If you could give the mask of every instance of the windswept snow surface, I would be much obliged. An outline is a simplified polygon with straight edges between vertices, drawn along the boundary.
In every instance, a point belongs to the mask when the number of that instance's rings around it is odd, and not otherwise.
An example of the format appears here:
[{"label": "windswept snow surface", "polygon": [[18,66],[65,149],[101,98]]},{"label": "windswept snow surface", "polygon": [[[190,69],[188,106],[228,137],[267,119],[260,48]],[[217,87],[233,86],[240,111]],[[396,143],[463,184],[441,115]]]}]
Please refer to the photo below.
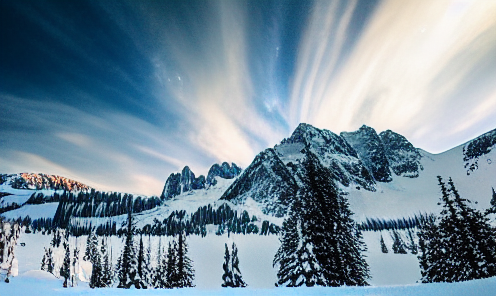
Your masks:
[{"label": "windswept snow surface", "polygon": [[382,295],[421,296],[439,296],[443,295],[460,296],[476,295],[481,296],[496,296],[496,277],[487,279],[456,283],[446,283],[420,284],[400,286],[370,287],[345,287],[279,288],[264,289],[242,288],[218,288],[214,290],[207,290],[196,288],[190,288],[166,290],[160,289],[146,290],[107,288],[101,289],[91,289],[85,284],[72,288],[62,288],[62,280],[56,279],[46,272],[40,271],[33,271],[11,279],[10,284],[0,283],[0,292],[2,296],[63,295],[107,295],[111,296],[126,295],[207,295],[272,295],[276,296],[309,295],[341,295],[345,296],[358,295],[372,295],[377,296]]},{"label": "windswept snow surface", "polygon": [[54,217],[59,204],[58,202],[53,202],[49,203],[32,205],[31,204],[22,206],[22,207],[14,210],[8,211],[2,214],[5,218],[10,219],[16,219],[20,217],[23,218],[29,216],[33,220],[41,218],[52,218]]},{"label": "windswept snow surface", "polygon": [[487,154],[480,157],[478,161],[479,165],[478,169],[468,174],[463,162],[463,145],[440,154],[434,155],[422,150],[420,152],[422,156],[421,163],[424,168],[417,178],[413,178],[394,176],[392,182],[386,183],[376,182],[376,192],[353,188],[342,188],[349,193],[348,198],[351,208],[355,214],[355,220],[362,221],[367,217],[376,217],[399,218],[408,217],[420,213],[439,213],[441,209],[437,204],[440,200],[441,195],[438,183],[437,176],[441,176],[446,183],[450,176],[461,196],[472,201],[471,206],[480,210],[484,210],[490,207],[490,202],[492,195],[492,187],[496,188],[496,148]]}]

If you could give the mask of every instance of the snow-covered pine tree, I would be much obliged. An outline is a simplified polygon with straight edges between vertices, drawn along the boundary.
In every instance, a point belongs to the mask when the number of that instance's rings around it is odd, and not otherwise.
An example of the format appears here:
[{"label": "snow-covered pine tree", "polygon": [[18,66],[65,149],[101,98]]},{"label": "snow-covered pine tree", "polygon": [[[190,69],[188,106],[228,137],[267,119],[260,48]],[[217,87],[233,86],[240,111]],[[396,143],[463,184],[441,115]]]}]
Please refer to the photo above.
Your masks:
[{"label": "snow-covered pine tree", "polygon": [[382,234],[381,235],[380,241],[381,249],[382,253],[388,253],[388,249],[384,241]]},{"label": "snow-covered pine tree", "polygon": [[102,269],[102,273],[101,282],[103,287],[110,287],[112,286],[113,274],[112,265],[109,256],[108,246],[104,239],[102,237],[101,247]]},{"label": "snow-covered pine tree", "polygon": [[157,253],[157,265],[154,272],[153,277],[152,284],[154,288],[166,288],[167,286],[167,269],[166,271],[167,263],[167,258],[164,253],[163,255],[161,244],[161,238],[159,238],[159,241]]},{"label": "snow-covered pine tree", "polygon": [[278,281],[277,286],[312,286],[316,285],[329,286],[352,285],[366,285],[369,274],[368,266],[363,257],[362,253],[365,249],[361,234],[355,223],[351,218],[352,214],[347,201],[334,184],[330,171],[321,165],[316,156],[306,150],[306,158],[303,163],[304,171],[299,173],[300,187],[290,209],[289,215],[283,223],[281,245],[274,259],[274,264],[279,264]]},{"label": "snow-covered pine tree", "polygon": [[132,213],[130,204],[128,205],[127,228],[125,240],[124,248],[120,257],[119,276],[119,281],[118,288],[124,288],[129,289],[133,284],[137,289],[141,288],[139,280],[139,276],[137,274],[137,263],[133,241],[133,232],[135,231],[133,223]]},{"label": "snow-covered pine tree", "polygon": [[170,288],[177,287],[178,277],[178,269],[177,248],[177,242],[174,240],[168,244],[168,249],[166,258],[167,258],[166,262],[164,262],[164,265],[166,269],[166,275],[165,286],[166,288]]},{"label": "snow-covered pine tree", "polygon": [[308,253],[312,246],[306,247],[309,241],[305,229],[304,221],[302,216],[303,204],[300,198],[300,194],[297,194],[292,203],[287,217],[283,222],[280,239],[281,244],[275,255],[273,262],[274,266],[279,265],[277,276],[278,280],[275,286],[280,286],[297,287],[305,284],[309,286],[316,282],[311,279],[313,272],[307,268],[315,268],[315,258],[312,253]]},{"label": "snow-covered pine tree", "polygon": [[147,285],[145,281],[143,280],[144,278],[144,269],[145,269],[144,265],[146,264],[145,259],[144,247],[143,242],[142,235],[140,235],[139,248],[138,247],[137,266],[137,275],[138,275],[136,279],[138,285],[142,288],[147,289]]},{"label": "snow-covered pine tree", "polygon": [[151,262],[151,237],[149,234],[148,245],[145,252],[145,263],[143,267],[143,276],[141,277],[142,281],[146,284],[147,287],[153,287],[152,280],[154,273],[154,271]]},{"label": "snow-covered pine tree", "polygon": [[90,288],[100,288],[105,287],[105,286],[102,280],[103,280],[103,271],[101,255],[99,250],[98,249],[98,242],[95,249],[96,250],[91,251],[90,254],[90,261],[92,264],[92,271],[89,284]]},{"label": "snow-covered pine tree", "polygon": [[247,285],[244,281],[241,274],[239,267],[238,249],[234,242],[233,241],[232,250],[232,263],[231,265],[232,269],[233,287],[246,287]]},{"label": "snow-covered pine tree", "polygon": [[44,254],[42,258],[41,264],[41,268],[40,269],[44,271],[47,269],[46,263],[47,259],[46,257],[47,255],[47,251],[45,247],[44,249]]},{"label": "snow-covered pine tree", "polygon": [[392,234],[391,234],[393,241],[392,249],[395,254],[407,254],[407,252],[405,248],[405,244],[397,230],[393,230]]},{"label": "snow-covered pine tree", "polygon": [[440,176],[438,176],[439,184],[441,188],[443,209],[438,223],[430,222],[423,226],[419,234],[421,253],[418,257],[422,276],[422,282],[454,282],[491,277],[496,275],[496,239],[494,231],[488,222],[488,218],[478,211],[468,206],[469,201],[460,197],[450,177],[447,187]]},{"label": "snow-covered pine tree", "polygon": [[225,244],[225,253],[223,267],[224,272],[222,276],[223,283],[220,285],[223,287],[233,287],[233,283],[232,266],[231,268],[232,263],[231,258],[227,244],[226,242]]},{"label": "snow-covered pine tree", "polygon": [[418,254],[418,248],[413,237],[413,233],[412,233],[411,229],[408,229],[409,242],[408,249],[410,250],[411,254],[415,254],[414,255]]},{"label": "snow-covered pine tree", "polygon": [[83,260],[92,262],[92,259],[98,251],[98,239],[96,235],[92,229],[89,235],[86,242],[86,246],[85,253],[83,257]]},{"label": "snow-covered pine tree", "polygon": [[51,247],[47,248],[49,249],[45,249],[46,251],[46,271],[53,274],[54,270],[54,264],[53,253]]},{"label": "snow-covered pine tree", "polygon": [[487,209],[486,214],[496,213],[496,192],[494,188],[492,186],[492,197],[490,201],[490,207]]},{"label": "snow-covered pine tree", "polygon": [[76,284],[77,279],[79,264],[79,253],[80,251],[77,246],[77,236],[76,239],[76,243],[73,252],[73,256],[72,267],[73,273],[71,281],[72,286],[76,286],[77,282]]},{"label": "snow-covered pine tree", "polygon": [[70,257],[69,238],[68,231],[66,231],[66,235],[64,237],[63,245],[65,253],[63,262],[62,266],[60,270],[60,275],[64,278],[63,287],[66,288],[68,287],[68,281],[70,277]]},{"label": "snow-covered pine tree", "polygon": [[188,246],[185,237],[184,230],[180,230],[178,237],[178,245],[176,254],[177,258],[177,280],[173,283],[173,287],[177,287],[181,288],[186,287],[194,287],[193,281],[194,279],[194,271],[191,260],[188,256]]}]

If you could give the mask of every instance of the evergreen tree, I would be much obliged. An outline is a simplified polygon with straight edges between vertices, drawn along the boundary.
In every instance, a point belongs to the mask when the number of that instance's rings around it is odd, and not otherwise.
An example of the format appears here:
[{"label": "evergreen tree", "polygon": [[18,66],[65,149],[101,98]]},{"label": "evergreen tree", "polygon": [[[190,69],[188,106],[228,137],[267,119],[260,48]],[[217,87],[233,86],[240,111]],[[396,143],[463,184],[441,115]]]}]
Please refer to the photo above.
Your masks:
[{"label": "evergreen tree", "polygon": [[405,249],[405,244],[402,239],[399,233],[395,230],[393,230],[392,235],[393,242],[392,249],[395,254],[407,254],[406,250]]},{"label": "evergreen tree", "polygon": [[232,250],[232,265],[231,263],[232,271],[233,283],[233,287],[246,287],[247,285],[242,278],[241,272],[239,268],[239,264],[238,251],[237,247],[233,241]]},{"label": "evergreen tree", "polygon": [[225,243],[225,253],[223,267],[224,273],[222,276],[223,284],[222,282],[222,287],[233,287],[233,282],[232,267],[232,263],[227,243]]},{"label": "evergreen tree", "polygon": [[90,251],[90,261],[92,264],[92,271],[89,284],[90,288],[100,288],[105,287],[105,285],[102,280],[103,280],[103,271],[101,255],[97,243],[95,250]]},{"label": "evergreen tree", "polygon": [[110,262],[108,247],[104,239],[102,239],[101,247],[102,263],[102,274],[101,283],[103,287],[111,287],[112,285],[113,273],[111,261]]},{"label": "evergreen tree", "polygon": [[461,197],[455,187],[450,177],[447,187],[442,178],[438,176],[439,183],[442,195],[441,199],[443,207],[440,218],[425,224],[419,233],[421,253],[418,257],[422,276],[422,282],[452,282],[491,277],[496,275],[496,239],[494,231],[488,222],[488,218],[478,211],[468,206],[469,201]]},{"label": "evergreen tree", "polygon": [[93,230],[91,230],[90,234],[89,234],[86,242],[86,246],[85,253],[83,257],[83,260],[92,262],[94,257],[97,255],[95,255],[98,251],[98,239],[95,234]]},{"label": "evergreen tree", "polygon": [[133,241],[133,233],[135,230],[133,223],[131,209],[129,205],[128,207],[127,228],[124,247],[123,251],[120,257],[119,276],[119,281],[118,288],[124,288],[129,289],[133,284],[137,289],[142,288],[140,284],[139,277],[137,273],[137,263]]},{"label": "evergreen tree", "polygon": [[157,254],[157,266],[155,269],[154,275],[152,283],[154,288],[166,288],[167,286],[167,269],[166,271],[167,263],[167,258],[164,253],[163,255],[161,244],[161,238],[159,238],[159,242]]},{"label": "evergreen tree", "polygon": [[194,287],[193,281],[194,279],[194,271],[191,260],[188,256],[188,246],[186,242],[184,233],[182,230],[179,232],[177,252],[176,254],[177,256],[177,278],[175,282],[172,283],[173,287],[177,287],[181,288],[186,287]]},{"label": "evergreen tree", "polygon": [[177,244],[175,240],[173,242],[169,242],[167,254],[167,260],[163,263],[166,267],[166,275],[165,286],[166,288],[170,288],[177,287],[178,277],[178,262],[176,254],[177,252]]},{"label": "evergreen tree", "polygon": [[277,286],[297,287],[305,284],[308,286],[314,285],[315,281],[312,277],[314,272],[311,270],[318,268],[315,265],[315,256],[310,251],[312,246],[308,246],[309,240],[305,227],[302,215],[302,209],[303,205],[299,193],[295,198],[290,208],[288,216],[283,222],[280,240],[281,244],[274,258],[273,265],[279,265],[279,270],[277,274],[278,278]]},{"label": "evergreen tree", "polygon": [[496,213],[496,192],[494,188],[492,188],[492,197],[490,201],[490,205],[491,205],[489,209],[487,209],[486,214],[495,213]]},{"label": "evergreen tree", "polygon": [[53,253],[51,247],[47,248],[49,249],[45,249],[46,251],[46,255],[45,253],[46,259],[46,271],[53,274],[54,270],[54,266]]},{"label": "evergreen tree", "polygon": [[[44,271],[47,269],[46,263],[47,259],[47,251],[45,247],[44,250],[44,254],[42,258],[41,267],[40,269]],[[0,251],[3,256],[3,250],[0,250]]]},{"label": "evergreen tree", "polygon": [[278,284],[292,287],[304,285],[309,286],[319,285],[326,286],[357,285],[366,285],[369,274],[368,266],[363,257],[362,253],[365,249],[361,234],[352,218],[352,214],[347,201],[334,184],[330,171],[321,165],[316,156],[306,150],[307,157],[303,163],[304,171],[298,176],[301,182],[300,187],[290,208],[289,215],[283,223],[281,241],[281,245],[274,259],[274,265],[279,263]]},{"label": "evergreen tree", "polygon": [[409,229],[408,228],[409,243],[408,249],[410,250],[411,254],[415,254],[414,255],[418,254],[418,250],[417,245],[413,237],[412,231]]},{"label": "evergreen tree", "polygon": [[70,277],[70,253],[68,237],[68,232],[66,232],[65,238],[63,244],[64,249],[65,253],[63,264],[60,270],[60,274],[64,279],[63,287],[67,288],[68,284],[68,281]]},{"label": "evergreen tree", "polygon": [[79,260],[79,250],[77,247],[77,237],[76,239],[76,243],[75,247],[73,251],[73,255],[72,268],[74,272],[72,278],[71,283],[72,281],[72,286],[76,286],[76,282],[78,271],[76,266]]},{"label": "evergreen tree", "polygon": [[382,253],[388,253],[388,249],[385,243],[382,234],[380,239],[381,249]]},{"label": "evergreen tree", "polygon": [[143,276],[141,277],[142,281],[146,284],[147,287],[151,287],[153,286],[152,281],[153,283],[152,278],[153,278],[154,272],[153,268],[151,264],[151,239],[149,235],[148,245],[145,254],[145,263],[143,267]]},{"label": "evergreen tree", "polygon": [[143,281],[145,272],[144,271],[145,267],[143,266],[146,264],[145,259],[144,247],[143,242],[142,235],[140,235],[140,239],[138,252],[137,263],[137,274],[138,276],[136,280],[140,282],[138,283],[140,287],[146,289],[147,287],[146,283],[144,280]]},{"label": "evergreen tree", "polygon": [[494,209],[495,207],[496,209],[496,192],[494,188],[492,188],[492,198],[490,202],[490,203]]}]

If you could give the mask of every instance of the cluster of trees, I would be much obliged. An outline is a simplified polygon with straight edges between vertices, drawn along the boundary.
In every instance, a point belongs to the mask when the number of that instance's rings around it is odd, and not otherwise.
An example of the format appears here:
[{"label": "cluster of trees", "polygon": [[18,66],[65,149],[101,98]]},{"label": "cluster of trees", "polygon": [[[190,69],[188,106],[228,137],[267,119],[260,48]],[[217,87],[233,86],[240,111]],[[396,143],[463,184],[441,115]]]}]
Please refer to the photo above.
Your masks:
[{"label": "cluster of trees", "polygon": [[134,287],[138,289],[159,288],[173,288],[192,287],[194,278],[194,270],[192,266],[192,262],[188,256],[188,247],[185,238],[184,232],[179,232],[176,241],[175,237],[169,244],[167,254],[159,244],[157,257],[156,268],[152,268],[151,255],[151,244],[149,240],[148,248],[144,249],[143,236],[144,235],[140,234],[139,245],[135,246],[134,236],[137,234],[137,230],[132,220],[131,212],[129,212],[124,240],[124,247],[122,252],[117,261],[117,266],[113,268],[107,247],[103,239],[100,249],[98,246],[98,240],[95,234],[91,234],[87,241],[87,246],[85,254],[85,260],[89,260],[92,264],[92,273],[90,281],[90,287],[95,288],[111,287],[116,283],[118,288],[129,288]]},{"label": "cluster of trees", "polygon": [[[41,262],[41,269],[53,274],[57,277],[61,277],[64,278],[63,286],[66,287],[75,285],[75,276],[76,264],[79,258],[78,256],[79,252],[76,246],[74,250],[74,255],[71,263],[71,257],[69,241],[69,233],[66,231],[56,229],[58,230],[53,231],[53,237],[48,248],[45,248],[44,255]],[[59,265],[57,265],[54,257],[56,250],[60,248],[62,244],[63,255],[64,254],[62,263]]]},{"label": "cluster of trees", "polygon": [[321,165],[313,154],[308,153],[303,165],[305,172],[299,176],[302,184],[291,205],[289,214],[283,223],[281,240],[281,245],[276,254],[273,263],[278,266],[278,279],[277,286],[284,286],[293,287],[305,285],[336,286],[346,285],[351,286],[357,286],[368,285],[367,280],[370,276],[368,266],[362,253],[365,249],[361,234],[352,218],[348,203],[343,194],[340,193],[335,185],[330,171]]},{"label": "cluster of trees", "polygon": [[[8,205],[0,208],[0,214],[4,213],[5,212],[17,209],[21,207],[22,206],[14,202],[13,202]],[[1,199],[1,195],[0,197]]]},{"label": "cluster of trees", "polygon": [[[404,241],[401,235],[396,229],[391,232],[391,238],[393,242],[391,248],[394,254],[408,254],[407,250],[409,250],[411,254],[418,254],[418,247],[414,239],[414,235],[411,229],[408,229],[407,236],[408,234],[408,244],[404,242]],[[380,240],[381,249],[382,253],[388,253],[389,251],[384,240],[382,234]]]},{"label": "cluster of trees", "polygon": [[375,218],[366,218],[366,221],[358,224],[358,228],[362,231],[375,231],[373,232],[388,230],[401,230],[414,229],[419,227],[424,224],[428,221],[433,219],[433,215],[423,214],[419,214],[412,217],[395,219]]},{"label": "cluster of trees", "polygon": [[222,276],[223,284],[222,282],[222,287],[229,287],[236,288],[241,287],[243,288],[247,286],[242,277],[241,272],[239,268],[238,250],[236,245],[233,241],[231,252],[230,253],[226,242],[225,247],[225,253],[223,267],[224,272]]},{"label": "cluster of trees", "polygon": [[54,218],[54,222],[57,227],[66,228],[68,225],[71,217],[109,217],[126,214],[129,212],[138,213],[143,211],[152,209],[161,204],[161,200],[157,197],[142,198],[141,196],[135,197],[131,194],[123,194],[114,192],[110,193],[97,191],[93,189],[89,192],[80,192],[77,194],[65,191],[61,196],[54,192],[54,197],[60,201]]},{"label": "cluster of trees", "polygon": [[438,179],[442,195],[441,199],[442,209],[439,217],[429,223],[423,225],[419,233],[419,246],[421,251],[418,257],[422,276],[422,282],[452,282],[491,277],[496,275],[496,230],[490,225],[487,216],[477,210],[470,207],[470,201],[461,197],[450,177],[447,186],[439,175]]},{"label": "cluster of trees", "polygon": [[251,217],[246,210],[238,214],[237,210],[232,210],[226,203],[215,209],[210,205],[200,207],[188,217],[185,210],[175,211],[162,221],[155,219],[153,225],[147,224],[142,228],[140,233],[148,235],[171,236],[177,235],[180,231],[184,231],[187,236],[192,234],[204,236],[207,234],[207,225],[213,225],[217,226],[216,234],[221,235],[226,232],[240,234],[255,234],[266,235],[279,233],[280,227],[266,220],[263,221],[259,228],[259,222],[256,216]]}]

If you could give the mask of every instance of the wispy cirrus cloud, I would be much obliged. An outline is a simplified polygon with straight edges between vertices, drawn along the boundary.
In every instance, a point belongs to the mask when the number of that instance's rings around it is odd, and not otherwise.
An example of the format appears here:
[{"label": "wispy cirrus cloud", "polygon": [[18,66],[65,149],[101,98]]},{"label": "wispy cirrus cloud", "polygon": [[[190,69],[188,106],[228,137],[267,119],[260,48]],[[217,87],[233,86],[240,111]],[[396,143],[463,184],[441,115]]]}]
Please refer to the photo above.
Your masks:
[{"label": "wispy cirrus cloud", "polygon": [[[496,86],[486,83],[480,88],[466,83],[496,77],[496,68],[483,67],[486,62],[494,65],[496,53],[496,1],[383,1],[372,16],[348,55],[344,56],[339,36],[341,31],[350,25],[347,14],[339,14],[334,2],[316,2],[324,8],[314,10],[307,31],[307,37],[301,45],[292,97],[292,118],[294,122],[305,121],[336,131],[353,130],[366,123],[379,130],[392,129],[403,134],[413,141],[415,145],[433,152],[439,152],[469,139],[466,132],[454,134],[450,131],[462,124],[466,114],[473,114],[478,120],[464,130],[473,129],[480,133],[482,128],[478,123],[486,122],[486,131],[494,127],[486,121],[495,113],[480,113],[475,110],[493,100]],[[335,65],[335,55],[347,59],[338,70]],[[353,10],[353,3],[349,2],[347,11]]]}]

